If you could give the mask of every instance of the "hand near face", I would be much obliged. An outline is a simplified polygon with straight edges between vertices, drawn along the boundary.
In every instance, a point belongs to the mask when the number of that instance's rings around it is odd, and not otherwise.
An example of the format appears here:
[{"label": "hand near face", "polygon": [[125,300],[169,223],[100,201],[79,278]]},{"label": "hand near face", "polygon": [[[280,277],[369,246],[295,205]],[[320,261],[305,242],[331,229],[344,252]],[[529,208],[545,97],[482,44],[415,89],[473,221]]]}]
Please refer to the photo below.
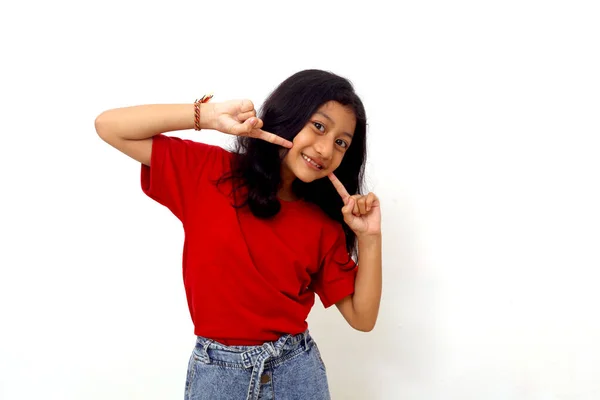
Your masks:
[{"label": "hand near face", "polygon": [[224,133],[239,136],[247,136],[267,141],[274,144],[288,148],[293,146],[292,142],[274,134],[262,130],[263,121],[256,117],[256,111],[251,100],[231,100],[218,103],[212,103],[212,117],[214,128],[215,129]]},{"label": "hand near face", "polygon": [[381,235],[381,219],[380,204],[379,200],[375,194],[371,192],[366,195],[350,195],[341,182],[332,172],[328,176],[344,203],[344,207],[342,209],[342,213],[345,221],[358,237],[362,236]]}]

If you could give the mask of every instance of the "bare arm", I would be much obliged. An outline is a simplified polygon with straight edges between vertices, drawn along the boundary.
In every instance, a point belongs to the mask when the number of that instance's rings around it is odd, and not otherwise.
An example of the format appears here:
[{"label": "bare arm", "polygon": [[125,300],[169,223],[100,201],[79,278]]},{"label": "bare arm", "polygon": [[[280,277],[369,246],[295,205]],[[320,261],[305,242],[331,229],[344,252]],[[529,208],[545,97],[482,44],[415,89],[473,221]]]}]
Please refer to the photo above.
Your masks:
[{"label": "bare arm", "polygon": [[[194,104],[152,104],[113,109],[103,112],[96,118],[95,123],[96,130],[101,137],[110,136],[115,136],[122,139],[135,140],[146,139],[161,133],[194,128]],[[212,111],[211,104],[201,104],[200,122],[201,128],[212,129],[210,125]]]},{"label": "bare arm", "polygon": [[[98,134],[104,141],[134,159],[150,167],[152,144],[152,138],[161,133],[194,128],[195,109],[193,104],[156,104],[154,105],[142,105],[108,110],[100,114],[95,121],[95,127]],[[253,103],[249,100],[231,100],[218,103],[204,103],[200,105],[200,128],[217,130],[227,134],[249,136],[270,142],[274,144],[290,148],[293,143],[274,134],[262,130],[263,122],[257,118]]]},{"label": "bare arm", "polygon": [[[99,136],[107,143],[129,156],[146,165],[150,166],[152,143],[152,137],[161,133],[194,128],[194,104],[155,104],[153,105],[142,105],[108,110],[100,114],[95,121],[95,129]],[[213,129],[213,104],[200,104],[200,127],[204,129]]]},{"label": "bare arm", "polygon": [[371,331],[374,327],[376,323],[379,311],[382,288],[382,260],[381,235],[358,237],[358,270],[355,282],[355,290],[354,294],[343,299],[339,302],[336,305],[349,324],[358,330],[366,332]]},{"label": "bare arm", "polygon": [[335,304],[349,324],[355,329],[367,332],[372,330],[376,323],[379,311],[382,289],[382,247],[380,202],[376,195],[372,192],[367,195],[350,195],[334,174],[330,172],[329,177],[344,202],[342,213],[347,224],[355,233],[358,240],[358,270],[355,282],[355,290],[353,295],[348,296]]}]

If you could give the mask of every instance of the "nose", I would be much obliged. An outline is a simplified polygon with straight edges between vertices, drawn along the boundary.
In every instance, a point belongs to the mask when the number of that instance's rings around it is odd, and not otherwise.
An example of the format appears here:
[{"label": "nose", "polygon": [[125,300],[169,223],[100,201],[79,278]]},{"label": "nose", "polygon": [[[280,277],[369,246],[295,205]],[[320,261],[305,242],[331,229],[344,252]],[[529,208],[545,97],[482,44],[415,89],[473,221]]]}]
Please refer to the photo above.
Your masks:
[{"label": "nose", "polygon": [[314,146],[315,150],[323,160],[330,160],[332,156],[333,152],[334,143],[326,137],[322,137],[317,141]]}]

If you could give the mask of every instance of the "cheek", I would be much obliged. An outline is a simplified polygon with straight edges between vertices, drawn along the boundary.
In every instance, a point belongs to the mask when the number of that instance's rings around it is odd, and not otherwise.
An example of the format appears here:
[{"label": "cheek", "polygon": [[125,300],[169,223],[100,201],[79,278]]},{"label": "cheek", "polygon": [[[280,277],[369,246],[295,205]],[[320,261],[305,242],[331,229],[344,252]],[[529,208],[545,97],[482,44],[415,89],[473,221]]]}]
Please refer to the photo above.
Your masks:
[{"label": "cheek", "polygon": [[345,154],[345,152],[343,153],[339,153],[334,156],[334,159],[332,165],[333,166],[337,169],[341,164],[344,158]]},{"label": "cheek", "polygon": [[299,156],[298,149],[294,148],[292,148],[286,153],[282,161],[285,165],[290,166],[295,162],[292,160],[296,160]]},{"label": "cheek", "polygon": [[311,138],[313,134],[310,129],[311,128],[304,128],[293,138],[292,143],[296,146],[300,147],[304,147],[305,146],[311,142]]}]

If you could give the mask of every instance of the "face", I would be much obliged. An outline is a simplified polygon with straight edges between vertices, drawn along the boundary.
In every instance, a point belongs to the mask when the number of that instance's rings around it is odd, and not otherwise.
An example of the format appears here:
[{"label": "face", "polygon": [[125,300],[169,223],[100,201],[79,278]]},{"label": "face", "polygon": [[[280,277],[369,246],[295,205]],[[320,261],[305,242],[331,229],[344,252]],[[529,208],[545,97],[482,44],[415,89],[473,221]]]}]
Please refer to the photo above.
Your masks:
[{"label": "face", "polygon": [[330,101],[319,108],[311,117],[305,126],[296,136],[293,141],[293,146],[288,152],[283,161],[282,167],[284,176],[297,178],[305,182],[309,182],[325,177],[340,165],[345,154],[351,144],[356,124],[356,118],[352,110],[334,101]]}]

